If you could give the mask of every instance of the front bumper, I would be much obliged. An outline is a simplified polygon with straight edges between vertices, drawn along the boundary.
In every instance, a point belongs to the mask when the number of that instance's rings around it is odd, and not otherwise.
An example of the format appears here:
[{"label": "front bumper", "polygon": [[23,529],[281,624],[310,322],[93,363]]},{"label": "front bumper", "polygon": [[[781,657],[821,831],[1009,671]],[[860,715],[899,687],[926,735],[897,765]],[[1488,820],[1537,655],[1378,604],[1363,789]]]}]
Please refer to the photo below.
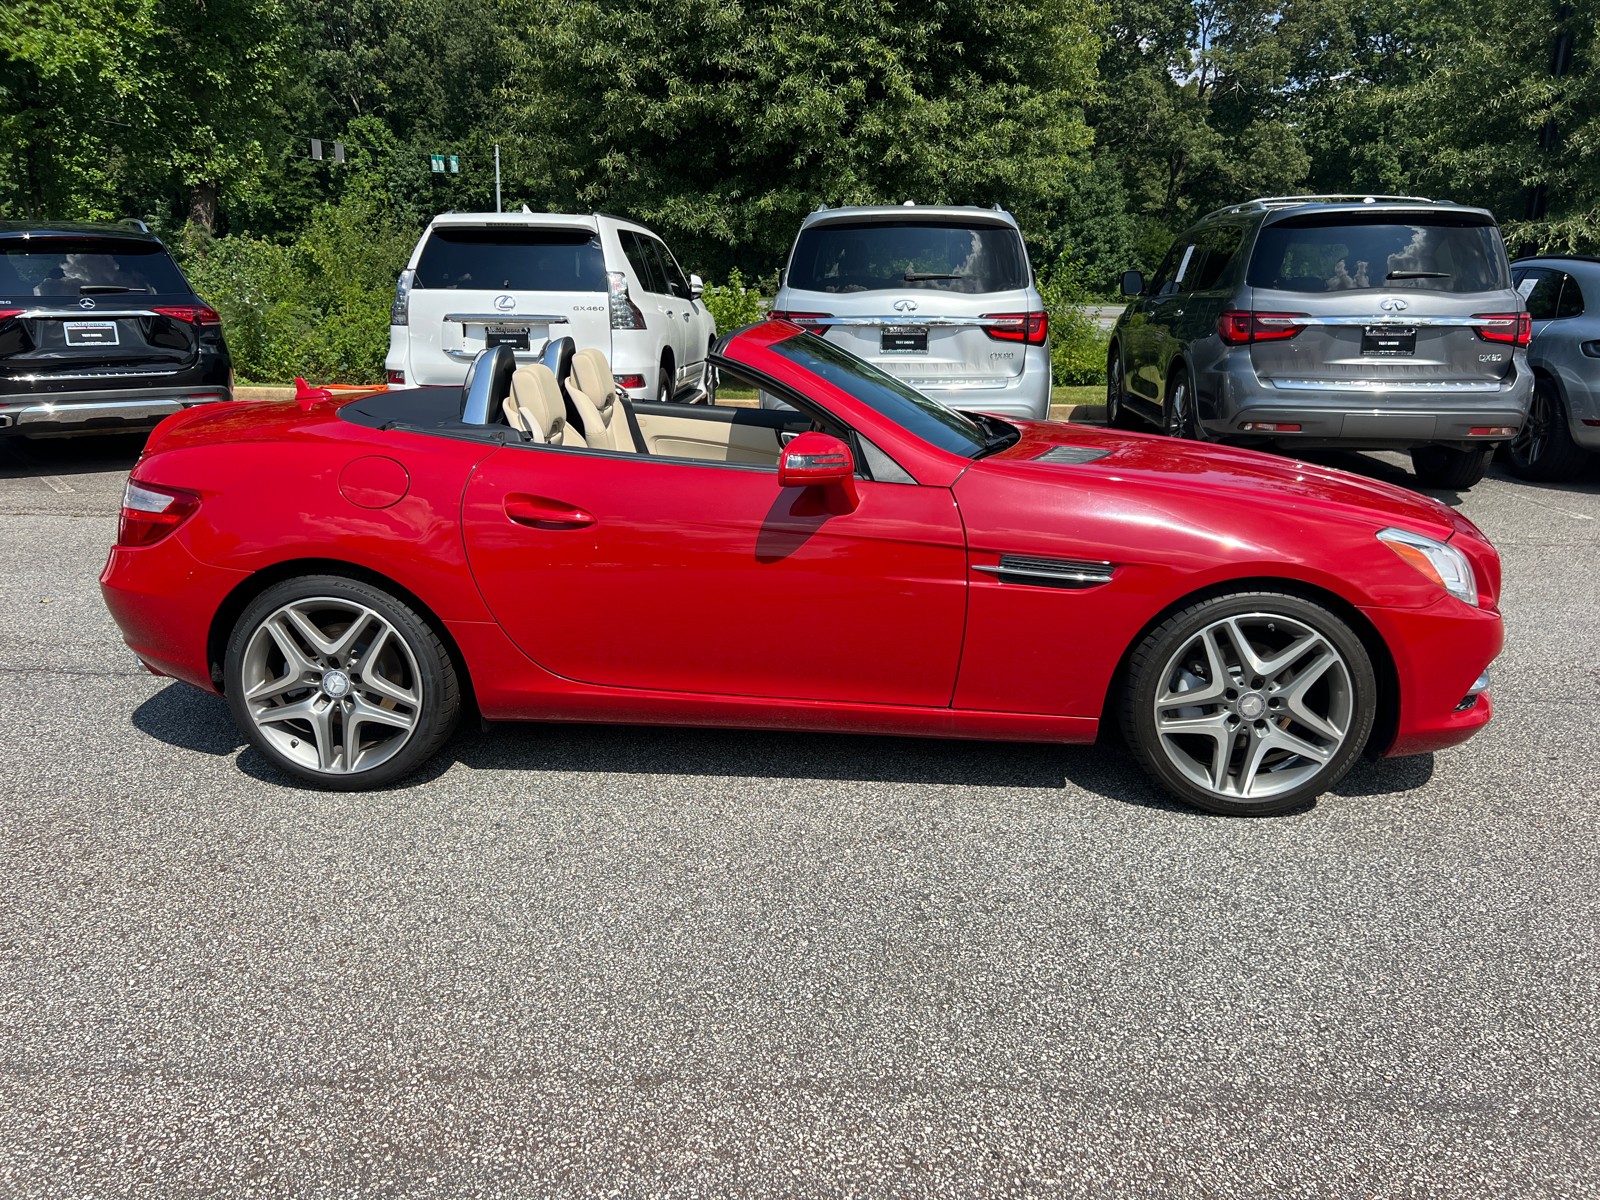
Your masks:
[{"label": "front bumper", "polygon": [[1492,719],[1493,706],[1483,677],[1503,646],[1504,632],[1501,615],[1493,609],[1472,607],[1447,597],[1424,609],[1362,608],[1392,652],[1399,689],[1398,725],[1390,745],[1380,748],[1385,758],[1412,755],[1444,749],[1468,740]]},{"label": "front bumper", "polygon": [[150,430],[164,418],[187,407],[231,399],[230,389],[224,385],[197,385],[107,389],[73,392],[57,392],[20,396],[0,396],[0,436],[57,436]]}]

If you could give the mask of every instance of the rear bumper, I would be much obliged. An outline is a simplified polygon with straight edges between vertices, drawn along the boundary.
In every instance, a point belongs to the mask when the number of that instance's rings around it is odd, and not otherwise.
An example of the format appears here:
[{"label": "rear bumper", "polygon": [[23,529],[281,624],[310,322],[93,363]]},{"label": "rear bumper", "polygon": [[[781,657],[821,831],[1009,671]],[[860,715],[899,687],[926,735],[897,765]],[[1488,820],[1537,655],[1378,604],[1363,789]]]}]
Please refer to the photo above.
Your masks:
[{"label": "rear bumper", "polygon": [[16,396],[0,396],[0,436],[52,436],[149,430],[169,415],[195,405],[231,399],[230,389],[225,385],[192,384],[180,386],[105,389]]},{"label": "rear bumper", "polygon": [[1413,755],[1444,749],[1465,742],[1488,723],[1494,711],[1487,691],[1478,696],[1473,704],[1461,707],[1503,646],[1503,621],[1497,611],[1473,608],[1449,597],[1424,609],[1362,608],[1384,639],[1394,659],[1400,695],[1398,728],[1392,743],[1382,751],[1385,757]]},{"label": "rear bumper", "polygon": [[[903,380],[923,394],[949,408],[987,413],[1027,420],[1048,420],[1050,415],[1051,369],[1047,345],[1027,347],[1023,372],[993,383],[987,381],[945,385],[912,379]],[[788,406],[772,394],[761,392],[760,403],[763,408],[784,408]]]},{"label": "rear bumper", "polygon": [[100,577],[103,597],[129,648],[153,670],[215,693],[218,689],[211,677],[206,648],[212,620],[226,596],[250,573],[210,566],[197,560],[182,542],[182,531],[144,548],[113,547]]},{"label": "rear bumper", "polygon": [[[1201,386],[1201,419],[1209,436],[1232,439],[1266,436],[1285,446],[1335,446],[1351,449],[1403,449],[1432,444],[1491,444],[1509,440],[1524,422],[1533,390],[1533,376],[1520,363],[1511,381],[1494,386],[1441,384],[1411,388],[1309,380],[1261,380],[1245,355],[1229,354],[1208,387]],[[1299,424],[1298,431],[1257,431],[1243,426],[1263,424]],[[1474,429],[1512,430],[1508,433],[1472,433]]]}]

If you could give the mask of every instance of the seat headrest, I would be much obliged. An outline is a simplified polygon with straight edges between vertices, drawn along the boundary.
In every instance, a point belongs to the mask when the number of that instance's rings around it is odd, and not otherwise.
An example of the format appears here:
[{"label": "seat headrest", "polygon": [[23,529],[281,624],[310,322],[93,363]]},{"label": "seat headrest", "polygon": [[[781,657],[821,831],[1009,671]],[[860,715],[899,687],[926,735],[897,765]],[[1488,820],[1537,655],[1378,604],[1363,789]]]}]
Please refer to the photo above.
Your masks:
[{"label": "seat headrest", "polygon": [[601,412],[615,401],[617,395],[614,378],[609,363],[603,353],[591,348],[577,352],[573,358],[572,369],[578,387]]},{"label": "seat headrest", "polygon": [[565,428],[565,406],[554,372],[542,363],[520,367],[513,375],[511,389],[516,404],[533,427],[533,431],[541,440],[550,441],[553,430],[559,432]]}]

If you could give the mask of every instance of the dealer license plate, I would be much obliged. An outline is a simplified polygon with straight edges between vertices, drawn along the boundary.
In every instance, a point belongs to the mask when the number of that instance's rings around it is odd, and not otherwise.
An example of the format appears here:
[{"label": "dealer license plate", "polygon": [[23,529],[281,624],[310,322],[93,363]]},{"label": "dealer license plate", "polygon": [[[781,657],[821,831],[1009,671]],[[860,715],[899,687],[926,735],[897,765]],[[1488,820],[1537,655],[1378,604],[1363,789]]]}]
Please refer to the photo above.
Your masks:
[{"label": "dealer license plate", "polygon": [[529,331],[495,331],[491,330],[485,333],[485,348],[491,348],[501,345],[511,346],[514,350],[529,351]]},{"label": "dealer license plate", "polygon": [[64,322],[65,341],[68,346],[107,346],[120,344],[117,324],[113,321],[88,322],[84,321]]},{"label": "dealer license plate", "polygon": [[927,326],[889,325],[882,328],[880,345],[883,352],[894,353],[903,353],[926,352],[928,348],[928,330]]},{"label": "dealer license plate", "polygon": [[1361,348],[1363,355],[1411,355],[1415,353],[1416,331],[1414,327],[1385,326],[1368,326],[1364,328]]}]

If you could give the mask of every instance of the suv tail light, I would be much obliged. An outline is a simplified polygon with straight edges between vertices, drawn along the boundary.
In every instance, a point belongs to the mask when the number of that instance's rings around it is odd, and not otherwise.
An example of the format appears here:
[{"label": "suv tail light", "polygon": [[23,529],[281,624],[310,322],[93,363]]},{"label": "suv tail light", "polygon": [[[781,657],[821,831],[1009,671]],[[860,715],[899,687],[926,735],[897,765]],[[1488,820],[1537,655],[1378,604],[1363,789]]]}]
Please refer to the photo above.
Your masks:
[{"label": "suv tail light", "polygon": [[1231,311],[1222,313],[1217,322],[1218,334],[1227,345],[1239,345],[1263,341],[1287,340],[1298,335],[1307,326],[1297,322],[1306,314],[1272,312]]},{"label": "suv tail light", "polygon": [[413,286],[415,274],[413,270],[408,269],[401,272],[397,281],[394,299],[391,308],[390,326],[409,326],[409,294]]},{"label": "suv tail light", "polygon": [[119,522],[118,546],[141,547],[153,544],[173,531],[197,511],[201,497],[186,490],[144,483],[130,478],[126,485]]},{"label": "suv tail light", "polygon": [[0,309],[0,322],[19,315],[26,310],[20,309]]},{"label": "suv tail light", "polygon": [[173,319],[199,326],[214,326],[220,324],[220,316],[213,308],[202,306],[183,306],[157,307],[152,310]]},{"label": "suv tail light", "polygon": [[1501,314],[1474,314],[1472,319],[1488,323],[1474,328],[1478,336],[1487,341],[1512,344],[1519,347],[1528,346],[1531,340],[1531,316],[1528,312]]},{"label": "suv tail light", "polygon": [[386,382],[391,385],[403,385],[407,382],[404,370],[386,369]]},{"label": "suv tail light", "polygon": [[636,390],[642,389],[646,386],[644,376],[640,374],[615,374],[614,381],[618,388]]},{"label": "suv tail light", "polygon": [[1003,341],[1020,342],[1030,345],[1041,345],[1047,340],[1049,328],[1048,313],[1003,313],[983,314],[980,320],[1002,322],[1006,324],[985,327],[984,331],[991,339]]},{"label": "suv tail light", "polygon": [[625,275],[620,271],[608,272],[610,315],[610,326],[614,329],[643,329],[647,326],[642,312],[630,297]]},{"label": "suv tail light", "polygon": [[834,314],[828,313],[795,311],[791,310],[770,310],[767,319],[780,320],[787,320],[807,327],[809,331],[823,336],[831,326],[816,323],[830,317]]}]

